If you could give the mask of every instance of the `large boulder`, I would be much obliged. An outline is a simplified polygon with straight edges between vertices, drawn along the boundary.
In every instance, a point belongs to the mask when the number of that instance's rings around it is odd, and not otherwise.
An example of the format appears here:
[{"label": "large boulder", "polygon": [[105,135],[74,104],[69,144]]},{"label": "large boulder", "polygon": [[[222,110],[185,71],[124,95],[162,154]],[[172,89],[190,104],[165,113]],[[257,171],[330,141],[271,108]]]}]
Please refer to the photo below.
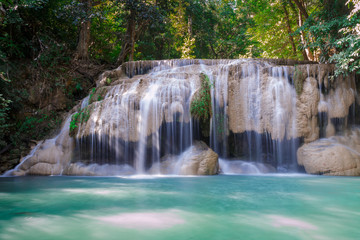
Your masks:
[{"label": "large boulder", "polygon": [[203,142],[201,141],[196,141],[188,150],[183,153],[180,162],[179,173],[182,175],[214,175],[218,173],[219,169],[218,159],[218,155]]},{"label": "large boulder", "polygon": [[147,171],[151,174],[168,174],[191,175],[216,175],[219,171],[218,155],[203,142],[201,141],[195,141],[193,145],[187,150],[182,154],[178,156],[170,155],[166,156],[162,159],[160,163],[155,164]]},{"label": "large boulder", "polygon": [[342,136],[334,136],[330,138],[321,139],[304,145],[298,149],[297,155],[299,164],[304,166],[307,173],[316,174],[333,175],[356,176],[360,176],[360,129],[353,129]]}]

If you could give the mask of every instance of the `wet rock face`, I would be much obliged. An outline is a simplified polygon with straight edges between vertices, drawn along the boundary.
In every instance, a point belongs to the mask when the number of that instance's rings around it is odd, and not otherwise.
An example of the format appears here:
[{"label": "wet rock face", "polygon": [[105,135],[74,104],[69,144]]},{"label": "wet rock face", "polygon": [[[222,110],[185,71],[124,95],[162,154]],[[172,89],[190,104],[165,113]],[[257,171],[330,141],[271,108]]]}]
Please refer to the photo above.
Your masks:
[{"label": "wet rock face", "polygon": [[[345,118],[349,113],[349,108],[355,101],[355,90],[354,80],[350,77],[339,77],[335,79],[333,75],[333,65],[317,64],[290,66],[277,66],[273,64],[274,60],[257,61],[251,60],[225,61],[198,60],[188,61],[163,60],[165,61],[144,61],[127,63],[115,70],[106,72],[101,76],[98,82],[99,87],[106,84],[106,79],[111,79],[111,87],[105,97],[104,101],[98,102],[88,122],[79,128],[78,138],[91,135],[98,132],[106,132],[110,137],[115,136],[127,141],[135,142],[140,140],[139,127],[145,125],[141,122],[146,118],[147,123],[143,130],[147,136],[156,133],[163,121],[170,122],[178,120],[186,122],[190,122],[189,104],[195,97],[199,91],[201,84],[200,76],[204,73],[211,78],[214,89],[213,94],[214,100],[226,115],[228,129],[234,133],[242,133],[248,131],[254,131],[258,133],[267,133],[275,140],[298,138],[304,138],[304,142],[310,142],[319,138],[318,116],[319,112],[327,114],[329,120],[336,118]],[[328,135],[334,134],[330,125]],[[144,75],[135,75],[145,73],[151,70],[154,72]],[[178,116],[175,120],[174,115]]]},{"label": "wet rock face", "polygon": [[[148,136],[156,132],[164,122],[182,121],[187,123],[190,121],[189,102],[190,97],[193,93],[200,85],[200,80],[199,76],[200,68],[194,66],[185,70],[181,68],[177,70],[168,72],[137,76],[130,78],[118,72],[122,70],[114,70],[114,73],[106,72],[97,83],[102,86],[106,78],[110,77],[120,77],[114,80],[114,86],[108,88],[107,93],[103,100],[95,103],[89,119],[81,124],[76,138],[80,138],[93,135],[100,132],[105,133],[110,137],[114,137],[119,138],[125,141],[134,142],[139,141],[140,133]],[[178,118],[174,119],[175,114]]]},{"label": "wet rock face", "polygon": [[[305,142],[310,142],[319,138],[319,134],[318,121],[317,117],[319,112],[328,114],[329,120],[333,118],[343,118],[348,116],[350,107],[355,101],[355,84],[354,80],[351,76],[334,78],[333,73],[333,66],[323,64],[317,65],[277,66],[246,64],[242,64],[238,69],[232,69],[236,72],[229,73],[229,97],[228,101],[229,129],[235,133],[241,133],[247,131],[255,131],[258,133],[268,132],[273,139],[294,138],[303,137]],[[296,84],[300,85],[301,89],[296,89]],[[329,127],[329,135],[332,131]]]},{"label": "wet rock face", "polygon": [[305,137],[304,142],[310,142],[318,139],[319,135],[319,130],[317,121],[318,107],[319,100],[320,98],[316,79],[311,77],[307,77],[305,81],[302,88],[302,92],[297,101],[297,131],[299,135]]},{"label": "wet rock face", "polygon": [[272,139],[294,138],[298,136],[295,127],[294,122],[296,118],[296,94],[294,88],[289,81],[291,71],[291,67],[285,67],[265,66],[250,64],[243,64],[240,71],[234,74],[234,78],[229,79],[229,98],[228,102],[229,108],[229,129],[235,133],[241,133],[247,131],[254,131],[258,133],[262,133],[266,132],[271,134]]},{"label": "wet rock face", "polygon": [[334,136],[330,138],[320,139],[311,143],[306,144],[299,148],[297,153],[298,155],[298,163],[304,166],[307,173],[316,174],[333,175],[356,176],[360,176],[360,129],[352,129],[343,136]]}]

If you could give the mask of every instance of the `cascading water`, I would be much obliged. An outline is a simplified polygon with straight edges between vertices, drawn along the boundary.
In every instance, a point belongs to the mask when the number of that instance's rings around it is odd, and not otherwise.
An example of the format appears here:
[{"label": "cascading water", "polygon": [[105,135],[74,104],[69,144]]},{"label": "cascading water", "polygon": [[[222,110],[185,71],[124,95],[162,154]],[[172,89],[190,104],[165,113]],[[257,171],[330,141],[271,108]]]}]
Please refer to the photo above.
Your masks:
[{"label": "cascading water", "polygon": [[[322,134],[318,125],[318,115],[320,124],[326,122],[326,133],[335,132],[332,122],[338,119],[346,119],[351,105],[355,102],[353,81],[351,77],[339,79],[337,83],[331,82],[332,68],[326,65],[303,65],[293,66],[285,65],[279,60],[262,60],[241,59],[237,60],[174,60],[131,62],[124,64],[116,70],[104,73],[98,83],[98,87],[79,105],[77,126],[69,134],[76,140],[74,145],[68,145],[71,156],[60,173],[67,174],[93,175],[100,174],[110,175],[115,174],[175,173],[190,172],[182,164],[187,164],[196,168],[208,163],[187,160],[194,154],[199,158],[215,157],[200,140],[205,142],[222,158],[220,164],[223,172],[233,173],[236,168],[259,169],[273,172],[298,171],[297,150],[302,143],[314,141]],[[203,90],[201,76],[206,76],[211,87],[211,117],[209,121],[210,131],[206,132],[202,121],[191,116],[191,105]],[[341,110],[334,111],[330,106],[334,107]],[[37,172],[33,165],[31,172]],[[205,169],[204,174],[210,174]]]},{"label": "cascading water", "polygon": [[212,89],[211,93],[212,97],[212,108],[213,116],[211,122],[211,130],[210,145],[214,150],[218,154],[223,157],[228,157],[228,143],[227,139],[228,135],[228,119],[227,112],[228,90],[228,84],[229,70],[230,66],[240,62],[240,60],[235,61],[231,64],[225,60],[223,63],[219,63],[217,68],[214,73],[207,71],[204,67],[205,73],[209,75],[212,82]]},{"label": "cascading water", "polygon": [[[139,138],[137,150],[137,155],[135,160],[136,164],[136,170],[141,173],[145,173],[145,170],[155,164],[160,162],[160,157],[169,154],[178,154],[182,152],[191,145],[192,141],[191,126],[189,109],[190,102],[189,100],[194,91],[194,87],[191,83],[194,79],[187,82],[184,73],[180,72],[169,72],[164,73],[160,72],[153,73],[151,77],[157,80],[151,82],[147,91],[140,101],[140,119],[138,127],[139,131]],[[149,140],[148,133],[149,128],[154,130],[151,135]],[[165,118],[165,123],[162,122]]]},{"label": "cascading water", "polygon": [[262,128],[260,120],[261,116],[261,101],[262,97],[261,92],[261,82],[260,71],[259,66],[252,64],[246,64],[242,70],[240,75],[242,79],[247,79],[239,87],[246,89],[245,93],[242,97],[239,102],[243,103],[245,110],[247,113],[244,120],[246,132],[245,133],[247,142],[248,150],[248,157],[250,161],[260,162],[262,157],[262,148],[261,135],[257,133],[262,132]]},{"label": "cascading water", "polygon": [[234,93],[230,105],[231,111],[235,112],[236,124],[234,132],[239,132],[234,135],[235,141],[234,151],[248,161],[253,162],[270,164],[276,167],[279,171],[297,171],[296,154],[297,149],[300,143],[297,132],[296,125],[296,107],[297,95],[292,82],[289,72],[292,68],[288,66],[274,66],[267,64],[262,65],[249,62],[242,65],[242,69],[236,77],[240,83],[235,85],[239,93]]},{"label": "cascading water", "polygon": [[160,162],[160,158],[167,154],[180,154],[191,145],[192,141],[190,109],[190,97],[196,89],[198,82],[198,75],[186,73],[180,66],[178,69],[157,69],[147,76],[146,80],[137,76],[110,89],[105,96],[101,107],[99,102],[94,102],[95,106],[90,118],[85,126],[81,125],[77,134],[77,143],[76,150],[79,154],[73,160],[85,162],[89,157],[90,163],[107,164],[125,164],[132,165],[138,173],[143,174],[153,165]]}]

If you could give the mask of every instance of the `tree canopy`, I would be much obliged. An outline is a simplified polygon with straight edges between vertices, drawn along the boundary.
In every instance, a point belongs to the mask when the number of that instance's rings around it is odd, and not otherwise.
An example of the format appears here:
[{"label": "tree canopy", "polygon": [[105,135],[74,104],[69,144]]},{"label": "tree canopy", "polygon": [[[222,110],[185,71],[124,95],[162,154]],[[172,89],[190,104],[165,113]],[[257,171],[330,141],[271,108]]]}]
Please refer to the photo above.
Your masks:
[{"label": "tree canopy", "polygon": [[359,0],[353,0],[256,0],[176,0],[172,1],[162,0],[100,0],[96,1],[84,0],[5,0],[0,5],[0,54],[2,61],[24,58],[30,58],[36,61],[45,61],[54,58],[69,57],[69,52],[80,58],[91,58],[118,64],[130,60],[180,58],[228,58],[251,57],[303,59],[323,62],[332,61],[338,62],[342,70],[357,71],[359,35],[357,24],[359,23]]}]

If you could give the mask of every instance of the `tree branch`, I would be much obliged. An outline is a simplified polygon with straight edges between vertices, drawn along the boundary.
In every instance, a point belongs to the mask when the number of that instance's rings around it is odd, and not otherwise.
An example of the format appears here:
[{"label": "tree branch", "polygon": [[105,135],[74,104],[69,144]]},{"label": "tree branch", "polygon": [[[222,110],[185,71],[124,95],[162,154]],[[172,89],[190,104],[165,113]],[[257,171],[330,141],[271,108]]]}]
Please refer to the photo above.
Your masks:
[{"label": "tree branch", "polygon": [[300,12],[305,18],[306,20],[309,16],[306,10],[304,4],[303,6],[303,2],[301,2],[298,0],[293,0],[297,6],[300,11]]},{"label": "tree branch", "polygon": [[282,5],[285,15],[285,16],[287,27],[288,34],[290,42],[291,43],[294,55],[296,55],[296,48],[294,40],[292,34],[291,36],[292,32],[290,23],[289,14],[286,8],[285,2],[284,1]]}]

